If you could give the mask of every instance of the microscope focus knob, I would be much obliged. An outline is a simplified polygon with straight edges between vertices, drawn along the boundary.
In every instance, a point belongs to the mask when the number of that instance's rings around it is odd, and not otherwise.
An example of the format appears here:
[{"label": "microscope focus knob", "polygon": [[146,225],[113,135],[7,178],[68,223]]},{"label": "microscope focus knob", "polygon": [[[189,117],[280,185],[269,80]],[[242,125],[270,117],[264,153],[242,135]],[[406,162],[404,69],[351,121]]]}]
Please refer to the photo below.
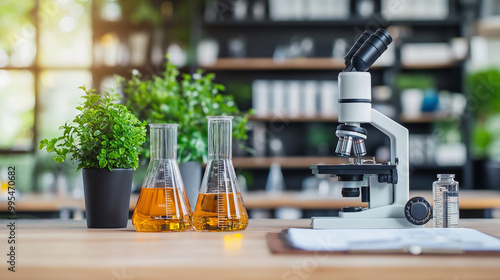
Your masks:
[{"label": "microscope focus knob", "polygon": [[411,223],[417,225],[423,225],[427,223],[432,217],[432,207],[430,203],[426,199],[422,197],[413,197],[406,203],[405,208],[405,215],[407,220]]}]

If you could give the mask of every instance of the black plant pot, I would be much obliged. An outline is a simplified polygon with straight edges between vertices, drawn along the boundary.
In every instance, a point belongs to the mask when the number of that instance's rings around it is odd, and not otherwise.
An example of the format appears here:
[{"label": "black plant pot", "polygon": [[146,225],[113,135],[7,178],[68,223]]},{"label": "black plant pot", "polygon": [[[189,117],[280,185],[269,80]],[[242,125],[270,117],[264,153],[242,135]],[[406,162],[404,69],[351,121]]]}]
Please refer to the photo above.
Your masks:
[{"label": "black plant pot", "polygon": [[115,168],[112,172],[107,169],[83,169],[82,173],[83,177],[87,225],[88,228],[123,228],[127,227],[133,173],[133,169],[119,169]]}]

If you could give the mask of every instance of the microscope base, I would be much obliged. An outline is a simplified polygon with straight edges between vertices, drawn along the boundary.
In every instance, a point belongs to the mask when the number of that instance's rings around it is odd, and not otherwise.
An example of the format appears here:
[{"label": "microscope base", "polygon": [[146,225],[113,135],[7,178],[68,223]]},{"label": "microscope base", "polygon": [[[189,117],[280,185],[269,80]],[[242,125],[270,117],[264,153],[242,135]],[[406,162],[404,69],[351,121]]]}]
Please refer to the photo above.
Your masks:
[{"label": "microscope base", "polygon": [[415,225],[411,223],[405,218],[351,218],[329,217],[313,217],[311,220],[311,225],[313,229],[355,229],[353,228],[359,229],[364,228],[368,229],[379,228],[420,228],[424,226]]}]

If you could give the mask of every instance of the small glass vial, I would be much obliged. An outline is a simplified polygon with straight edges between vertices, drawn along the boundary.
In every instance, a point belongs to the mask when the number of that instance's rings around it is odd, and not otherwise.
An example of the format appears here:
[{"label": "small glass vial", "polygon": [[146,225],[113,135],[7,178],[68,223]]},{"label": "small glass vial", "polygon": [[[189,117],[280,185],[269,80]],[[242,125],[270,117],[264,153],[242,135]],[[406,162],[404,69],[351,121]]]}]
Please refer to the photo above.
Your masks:
[{"label": "small glass vial", "polygon": [[437,174],[438,180],[433,183],[433,215],[434,227],[439,228],[454,228],[458,227],[459,219],[459,201],[458,197],[459,189],[459,183],[454,180],[455,174]]}]

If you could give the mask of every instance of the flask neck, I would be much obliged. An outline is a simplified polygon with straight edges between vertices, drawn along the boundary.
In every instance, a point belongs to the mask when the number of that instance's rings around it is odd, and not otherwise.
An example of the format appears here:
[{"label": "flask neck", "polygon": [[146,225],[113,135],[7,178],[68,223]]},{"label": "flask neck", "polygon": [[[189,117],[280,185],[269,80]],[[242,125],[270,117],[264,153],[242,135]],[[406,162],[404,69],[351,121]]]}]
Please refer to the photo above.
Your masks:
[{"label": "flask neck", "polygon": [[151,160],[162,159],[169,159],[176,160],[177,156],[177,124],[150,124],[150,142]]},{"label": "flask neck", "polygon": [[218,117],[207,117],[208,121],[208,160],[221,159],[232,159],[232,121],[233,117],[229,116],[220,116]]}]

